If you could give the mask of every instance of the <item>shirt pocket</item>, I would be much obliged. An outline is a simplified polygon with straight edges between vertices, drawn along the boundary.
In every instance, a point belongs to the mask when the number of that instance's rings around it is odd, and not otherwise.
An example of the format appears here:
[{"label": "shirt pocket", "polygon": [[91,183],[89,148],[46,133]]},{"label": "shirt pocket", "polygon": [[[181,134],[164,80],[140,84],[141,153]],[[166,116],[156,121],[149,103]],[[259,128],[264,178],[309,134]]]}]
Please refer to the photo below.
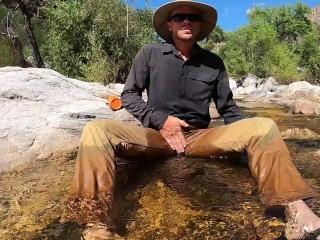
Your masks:
[{"label": "shirt pocket", "polygon": [[199,100],[203,101],[206,100],[211,99],[213,86],[216,78],[212,75],[211,74],[199,73],[189,73],[189,75],[187,85],[187,97],[193,100]]}]

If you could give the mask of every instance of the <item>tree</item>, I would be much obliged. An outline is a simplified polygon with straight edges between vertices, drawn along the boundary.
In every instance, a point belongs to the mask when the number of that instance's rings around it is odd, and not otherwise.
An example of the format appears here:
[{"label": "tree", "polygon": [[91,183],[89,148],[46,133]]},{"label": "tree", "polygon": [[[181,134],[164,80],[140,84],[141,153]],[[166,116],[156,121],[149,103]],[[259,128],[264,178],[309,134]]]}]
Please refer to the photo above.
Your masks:
[{"label": "tree", "polygon": [[24,17],[25,23],[25,27],[29,37],[31,46],[32,46],[37,65],[37,67],[45,67],[42,57],[40,53],[38,45],[34,34],[32,25],[31,20],[31,15],[24,1],[22,0],[0,0],[0,5],[4,5],[6,7],[15,10],[19,8]]},{"label": "tree", "polygon": [[299,48],[301,58],[300,59],[300,65],[304,70],[306,74],[307,78],[309,82],[320,84],[320,31],[319,27],[314,27],[312,31],[307,34],[305,38],[304,37],[300,50]]},{"label": "tree", "polygon": [[218,25],[217,25],[214,30],[207,38],[200,42],[201,47],[202,47],[207,50],[217,52],[219,52],[219,48],[223,45],[225,40],[226,40],[226,35],[222,28]]},{"label": "tree", "polygon": [[[75,0],[71,1],[57,1],[49,6],[48,13],[49,32],[47,38],[48,47],[46,50],[49,63],[51,67],[71,77],[77,77],[90,81],[98,81],[105,84],[111,82],[124,82],[130,69],[134,57],[143,44],[154,41],[158,41],[152,25],[152,11],[149,9],[136,9],[129,7],[120,0],[88,0],[86,1]],[[127,10],[129,18],[129,33],[127,36]]]}]

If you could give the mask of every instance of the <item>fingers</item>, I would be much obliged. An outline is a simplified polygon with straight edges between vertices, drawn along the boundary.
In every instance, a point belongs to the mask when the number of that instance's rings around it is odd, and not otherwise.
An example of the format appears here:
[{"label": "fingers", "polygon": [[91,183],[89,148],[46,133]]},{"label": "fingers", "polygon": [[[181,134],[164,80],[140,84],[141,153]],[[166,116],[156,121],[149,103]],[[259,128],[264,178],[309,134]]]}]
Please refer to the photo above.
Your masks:
[{"label": "fingers", "polygon": [[177,153],[183,153],[185,148],[178,135],[175,135],[171,137],[171,139],[173,146],[174,146]]},{"label": "fingers", "polygon": [[184,136],[182,132],[180,132],[182,131],[178,132],[177,137],[178,137],[180,142],[184,149],[186,146],[186,141]]},{"label": "fingers", "polygon": [[183,153],[185,149],[186,146],[186,142],[184,137],[182,133],[182,132],[177,133],[179,134],[168,136],[170,137],[165,138],[170,147],[178,153]]},{"label": "fingers", "polygon": [[177,118],[177,120],[180,126],[185,127],[189,127],[189,124],[182,120]]},{"label": "fingers", "polygon": [[178,153],[183,153],[185,149],[186,145],[186,142],[184,136],[182,132],[181,127],[187,127],[189,126],[186,122],[175,117],[169,116],[165,123],[164,124],[161,130],[158,130],[165,139],[171,148],[177,152]]}]

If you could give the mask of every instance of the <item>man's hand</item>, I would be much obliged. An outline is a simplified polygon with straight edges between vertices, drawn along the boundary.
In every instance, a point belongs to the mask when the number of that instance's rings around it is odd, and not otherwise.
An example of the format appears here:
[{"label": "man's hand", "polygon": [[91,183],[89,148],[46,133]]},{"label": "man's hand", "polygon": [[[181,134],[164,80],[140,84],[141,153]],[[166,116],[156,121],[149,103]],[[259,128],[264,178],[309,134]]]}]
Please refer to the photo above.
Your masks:
[{"label": "man's hand", "polygon": [[161,130],[159,130],[160,133],[170,146],[170,147],[178,153],[182,153],[185,151],[186,143],[181,127],[188,127],[189,125],[184,121],[172,116],[169,116],[163,126]]}]

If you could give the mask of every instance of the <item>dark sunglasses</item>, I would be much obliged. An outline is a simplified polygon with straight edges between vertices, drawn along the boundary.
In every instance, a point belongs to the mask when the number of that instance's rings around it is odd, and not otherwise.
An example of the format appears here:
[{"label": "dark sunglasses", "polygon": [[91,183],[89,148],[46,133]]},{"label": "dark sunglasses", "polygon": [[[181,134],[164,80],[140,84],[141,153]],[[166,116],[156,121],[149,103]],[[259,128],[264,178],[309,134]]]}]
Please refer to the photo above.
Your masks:
[{"label": "dark sunglasses", "polygon": [[201,20],[201,16],[198,14],[189,14],[177,13],[179,14],[175,14],[170,17],[170,21],[171,20],[175,22],[182,22],[187,19],[188,20],[191,22],[196,22]]}]

